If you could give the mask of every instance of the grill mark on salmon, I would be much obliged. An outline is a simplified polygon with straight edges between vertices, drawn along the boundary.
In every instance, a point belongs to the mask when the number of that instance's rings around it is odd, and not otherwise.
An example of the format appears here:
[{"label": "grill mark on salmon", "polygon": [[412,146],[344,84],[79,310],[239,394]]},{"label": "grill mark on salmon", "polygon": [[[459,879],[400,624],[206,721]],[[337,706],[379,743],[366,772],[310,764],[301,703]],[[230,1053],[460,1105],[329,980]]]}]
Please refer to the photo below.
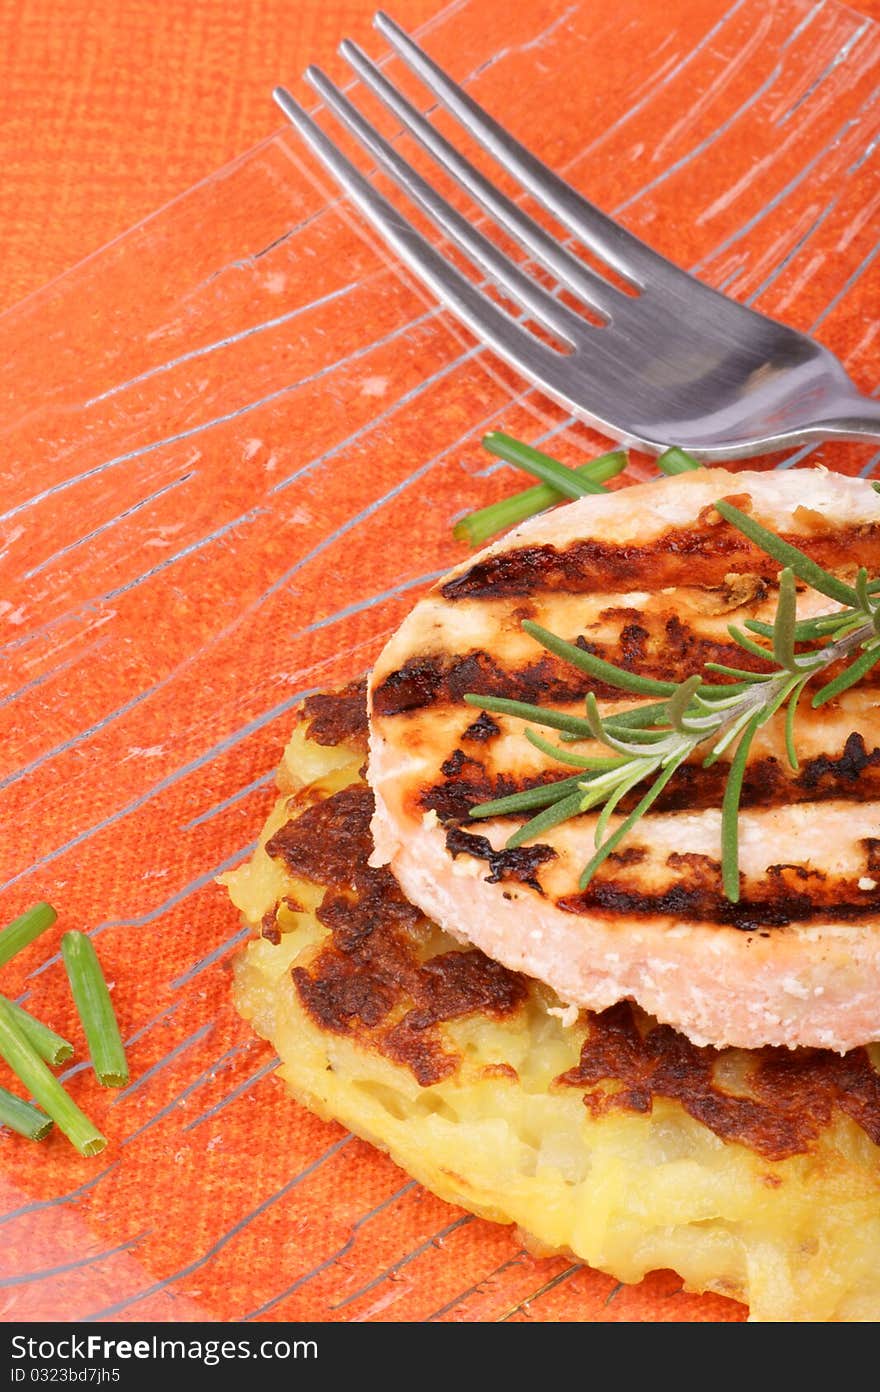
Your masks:
[{"label": "grill mark on salmon", "polygon": [[545,893],[537,876],[539,867],[557,856],[556,850],[547,845],[538,844],[511,849],[495,850],[487,838],[452,827],[446,834],[446,847],[453,859],[463,854],[487,861],[490,873],[486,878],[491,883],[512,880],[532,886],[540,893]]},{"label": "grill mark on salmon", "polygon": [[668,915],[727,926],[745,932],[785,928],[794,923],[810,922],[819,918],[827,922],[852,922],[877,916],[877,894],[859,888],[860,875],[853,877],[836,876],[798,864],[770,865],[763,880],[744,884],[739,902],[733,903],[723,894],[720,862],[699,853],[670,854],[665,864],[678,875],[673,883],[657,890],[645,890],[633,882],[596,875],[586,890],[556,899],[561,910],[575,914],[608,915],[621,920]]},{"label": "grill mark on salmon", "polygon": [[[862,733],[853,730],[838,755],[822,753],[801,761],[800,770],[796,775],[787,764],[771,755],[754,759],[745,770],[740,807],[777,807],[792,803],[815,802],[844,798],[857,803],[880,798],[880,745],[868,750]],[[503,772],[491,772],[483,763],[458,749],[441,766],[444,780],[419,791],[417,802],[420,811],[435,811],[441,822],[473,823],[469,811],[483,802],[554,783],[560,775],[545,772],[535,777],[522,778]],[[683,765],[655,802],[653,812],[661,813],[717,807],[721,801],[728,774],[728,766],[720,762],[705,768],[698,761]],[[642,795],[642,790],[635,790],[619,804],[623,812],[629,813]],[[526,815],[513,815],[506,819],[518,824],[526,819]]]},{"label": "grill mark on salmon", "polygon": [[[388,674],[373,692],[373,709],[378,716],[391,717],[434,706],[459,704],[467,693],[513,699],[534,704],[563,704],[583,700],[590,691],[600,700],[619,699],[619,688],[597,679],[546,653],[527,665],[513,666],[482,648],[466,653],[427,653],[408,659],[401,667]],[[675,616],[667,618],[662,635],[654,635],[642,624],[629,623],[614,643],[603,643],[579,634],[567,639],[588,653],[646,677],[677,682],[704,671],[709,661],[758,673],[770,670],[767,664],[732,641],[718,640],[698,633]],[[880,683],[880,673],[874,668],[861,683],[865,690],[876,690]],[[708,679],[725,686],[732,679],[707,673]],[[828,668],[828,681],[838,672],[838,664]]]},{"label": "grill mark on salmon", "polygon": [[[485,558],[441,586],[440,594],[450,602],[476,598],[524,597],[547,592],[586,593],[642,589],[654,591],[673,586],[720,587],[730,571],[747,571],[769,582],[777,577],[781,566],[724,521],[707,529],[672,527],[646,545],[622,544],[591,538],[576,541],[563,550],[547,544],[513,548]],[[835,529],[830,535],[805,535],[781,531],[784,538],[827,569],[875,567],[880,541],[880,526],[872,523]]]}]

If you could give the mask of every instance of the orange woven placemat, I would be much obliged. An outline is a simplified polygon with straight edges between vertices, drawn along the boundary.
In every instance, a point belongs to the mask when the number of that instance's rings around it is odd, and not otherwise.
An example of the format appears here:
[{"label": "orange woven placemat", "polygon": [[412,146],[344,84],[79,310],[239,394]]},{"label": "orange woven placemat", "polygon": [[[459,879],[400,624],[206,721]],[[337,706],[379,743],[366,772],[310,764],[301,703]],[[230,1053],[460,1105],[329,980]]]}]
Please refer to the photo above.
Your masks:
[{"label": "orange woven placemat", "polygon": [[[0,320],[0,651],[0,917],[44,896],[59,905],[63,926],[92,930],[113,985],[134,1075],[121,1095],[104,1093],[79,1066],[68,1085],[113,1141],[98,1163],[79,1160],[56,1135],[35,1155],[10,1135],[0,1136],[0,1281],[5,1319],[638,1320],[739,1320],[745,1312],[729,1301],[688,1296],[667,1272],[630,1289],[566,1261],[530,1257],[515,1234],[452,1209],[408,1181],[388,1159],[289,1102],[272,1075],[274,1059],[230,1009],[228,964],[243,931],[213,876],[245,855],[272,800],[271,778],[301,694],[361,672],[430,578],[463,555],[450,536],[453,517],[510,489],[510,475],[486,472],[478,437],[489,426],[554,437],[553,450],[571,461],[603,444],[501,368],[410,283],[316,175],[293,137],[284,135],[242,157]],[[573,181],[676,259],[830,344],[866,390],[878,384],[875,245],[878,30],[851,11],[806,0],[671,0],[666,4],[473,0],[451,4],[425,38],[435,55]],[[4,970],[1,985],[63,1031],[78,1034],[60,963],[36,947]],[[853,473],[873,467],[872,447],[840,444],[805,457]]]},{"label": "orange woven placemat", "polygon": [[[221,0],[0,0],[0,167],[3,171],[3,258],[0,262],[0,311],[35,290],[279,127],[281,118],[269,97],[274,84],[293,81],[310,62],[330,62],[342,37],[368,38],[375,0],[246,0],[233,4]],[[393,13],[407,28],[420,24],[439,8],[436,0],[398,0]]]},{"label": "orange woven placemat", "polygon": [[[275,83],[292,81],[311,62],[326,63],[343,37],[367,40],[377,0],[246,0],[231,5],[224,0],[79,0],[0,0],[0,167],[3,171],[3,257],[0,263],[0,311],[30,293],[277,128],[280,122],[268,95]],[[415,27],[438,10],[437,0],[396,0],[392,13],[406,27]],[[855,10],[880,18],[880,0],[860,0]],[[593,0],[597,9],[611,9],[614,0]]]}]

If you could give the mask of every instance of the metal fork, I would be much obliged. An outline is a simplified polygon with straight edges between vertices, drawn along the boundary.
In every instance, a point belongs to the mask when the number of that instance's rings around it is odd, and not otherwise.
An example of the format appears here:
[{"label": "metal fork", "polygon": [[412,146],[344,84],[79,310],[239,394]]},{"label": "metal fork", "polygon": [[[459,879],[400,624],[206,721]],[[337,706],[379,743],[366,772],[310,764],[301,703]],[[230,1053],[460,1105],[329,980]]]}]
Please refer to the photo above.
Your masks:
[{"label": "metal fork", "polygon": [[[811,338],[730,299],[669,262],[581,196],[526,149],[441,70],[396,23],[380,11],[373,22],[389,44],[463,126],[553,216],[631,288],[629,294],[594,270],[487,179],[400,93],[356,44],[346,40],[339,49],[356,73],[438,163],[528,255],[528,262],[511,259],[416,171],[319,69],[310,66],[305,76],[334,114],[372,155],[380,166],[483,275],[482,281],[464,275],[368,181],[284,88],[275,89],[274,99],[317,156],[407,265],[480,340],[564,407],[614,438],[658,452],[675,443],[703,458],[739,458],[821,439],[880,440],[880,403],[858,391],[835,356]],[[522,312],[511,313],[486,291],[492,284]],[[593,322],[560,299],[562,291],[590,309]],[[550,275],[552,290],[527,273],[529,262]]]}]

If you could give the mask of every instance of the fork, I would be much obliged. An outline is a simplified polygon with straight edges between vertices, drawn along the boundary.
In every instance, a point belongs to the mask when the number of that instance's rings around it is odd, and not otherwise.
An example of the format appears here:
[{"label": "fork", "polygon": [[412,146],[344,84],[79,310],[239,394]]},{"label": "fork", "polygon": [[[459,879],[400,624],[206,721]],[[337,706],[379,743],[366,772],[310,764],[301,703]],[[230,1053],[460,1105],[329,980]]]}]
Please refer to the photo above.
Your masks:
[{"label": "fork", "polygon": [[[470,279],[373,186],[284,87],[272,94],[285,115],[350,197],[414,273],[489,348],[566,409],[619,441],[657,452],[677,444],[702,459],[735,459],[824,439],[880,440],[880,403],[859,392],[836,357],[812,338],[731,299],[671,263],[588,201],[520,144],[460,87],[391,19],[380,11],[373,22],[392,48],[475,140],[572,235],[558,240],[485,176],[422,115],[355,43],[345,40],[339,50],[361,80],[456,183],[494,220],[495,227],[527,252],[527,260],[516,261],[453,206],[374,127],[318,67],[304,74],[326,105],[408,197],[484,278]],[[576,256],[573,242],[583,245],[629,287],[627,291]],[[560,297],[564,294],[589,310],[589,317]],[[542,282],[527,272],[530,265],[542,268]],[[488,293],[494,285],[504,302]]]}]

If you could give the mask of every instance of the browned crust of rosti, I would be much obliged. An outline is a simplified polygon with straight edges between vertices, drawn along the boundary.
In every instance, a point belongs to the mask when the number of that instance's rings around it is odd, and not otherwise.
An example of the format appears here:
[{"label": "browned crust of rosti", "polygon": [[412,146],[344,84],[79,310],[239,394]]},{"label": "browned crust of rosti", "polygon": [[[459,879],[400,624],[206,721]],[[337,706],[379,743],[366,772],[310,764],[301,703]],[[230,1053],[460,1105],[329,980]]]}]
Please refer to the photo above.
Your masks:
[{"label": "browned crust of rosti", "polygon": [[[594,538],[581,539],[561,550],[546,544],[507,549],[481,560],[443,585],[440,592],[448,601],[527,596],[556,591],[569,593],[653,591],[675,586],[721,586],[729,572],[745,572],[773,581],[781,567],[727,522],[713,526],[672,528],[645,545],[610,543]],[[779,533],[825,568],[875,566],[880,540],[880,525],[867,523],[812,535]]]},{"label": "browned crust of rosti", "polygon": [[352,681],[339,691],[313,694],[304,701],[302,711],[309,738],[322,747],[346,744],[353,748],[366,751],[368,738],[368,727],[366,697],[366,676]]},{"label": "browned crust of rosti", "polygon": [[[326,890],[317,915],[329,933],[310,961],[293,969],[292,980],[303,1007],[318,1028],[356,1040],[360,1046],[408,1068],[423,1088],[456,1075],[464,1062],[444,1024],[480,1013],[511,1021],[540,988],[473,949],[427,955],[432,926],[405,898],[389,871],[370,868],[372,793],[360,782],[304,810],[291,798],[291,819],[267,842],[267,851],[293,874],[313,881]],[[864,1048],[840,1056],[830,1051],[768,1047],[748,1052],[700,1047],[624,1002],[601,1013],[582,1012],[588,1027],[578,1064],[556,1080],[554,1087],[581,1089],[585,1106],[597,1117],[613,1111],[648,1115],[658,1099],[672,1100],[721,1139],[738,1143],[771,1162],[809,1152],[837,1113],[845,1113],[873,1143],[880,1145],[880,1078]],[[718,1066],[729,1054],[749,1060],[748,1096],[722,1086]],[[619,877],[645,857],[641,848],[630,845],[608,859],[612,874]],[[865,841],[867,870],[880,873],[880,838]],[[707,875],[710,871],[685,855],[673,869]],[[515,1071],[501,1062],[492,1076],[516,1080]],[[273,934],[269,915],[262,928]]]},{"label": "browned crust of rosti", "polygon": [[678,1101],[687,1113],[724,1140],[734,1141],[774,1162],[810,1150],[822,1131],[830,1125],[835,1107],[850,1117],[876,1145],[880,1144],[880,1079],[865,1049],[858,1048],[843,1056],[817,1050],[759,1049],[750,1054],[750,1096],[731,1094],[718,1085],[713,1071],[725,1051],[696,1046],[669,1026],[648,1022],[629,1002],[621,1002],[600,1014],[591,1014],[578,1065],[556,1079],[556,1084],[584,1089],[584,1103],[595,1117],[614,1111],[650,1113],[656,1098]]}]

